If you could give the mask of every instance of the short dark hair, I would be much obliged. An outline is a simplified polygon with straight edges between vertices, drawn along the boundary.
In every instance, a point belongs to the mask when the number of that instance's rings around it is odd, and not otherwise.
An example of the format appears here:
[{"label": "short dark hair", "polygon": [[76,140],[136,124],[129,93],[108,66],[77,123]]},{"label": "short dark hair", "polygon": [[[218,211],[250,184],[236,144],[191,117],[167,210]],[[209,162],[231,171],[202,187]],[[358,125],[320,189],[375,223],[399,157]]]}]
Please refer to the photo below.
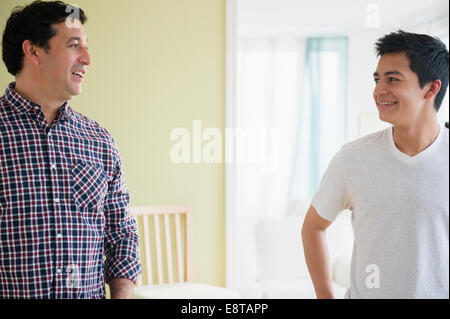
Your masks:
[{"label": "short dark hair", "polygon": [[424,34],[411,33],[400,30],[396,32],[393,32],[378,39],[376,43],[376,52],[378,57],[386,53],[392,53],[405,51],[410,61],[410,69],[418,75],[420,87],[422,88],[429,82],[437,80],[441,80],[441,86],[440,90],[436,96],[434,104],[436,111],[438,111],[446,94],[449,78],[449,52],[444,43],[436,37],[432,37]]},{"label": "short dark hair", "polygon": [[79,8],[78,14],[73,14],[73,10],[67,10],[68,5],[61,1],[53,1],[49,2],[39,1],[35,1],[24,7],[15,7],[7,21],[3,34],[2,45],[2,56],[8,72],[15,76],[22,70],[24,53],[22,49],[22,45],[25,40],[29,40],[34,44],[46,50],[46,52],[49,48],[48,41],[58,33],[51,25],[63,22],[67,17],[71,15],[83,24],[86,22],[87,18],[82,9]]}]

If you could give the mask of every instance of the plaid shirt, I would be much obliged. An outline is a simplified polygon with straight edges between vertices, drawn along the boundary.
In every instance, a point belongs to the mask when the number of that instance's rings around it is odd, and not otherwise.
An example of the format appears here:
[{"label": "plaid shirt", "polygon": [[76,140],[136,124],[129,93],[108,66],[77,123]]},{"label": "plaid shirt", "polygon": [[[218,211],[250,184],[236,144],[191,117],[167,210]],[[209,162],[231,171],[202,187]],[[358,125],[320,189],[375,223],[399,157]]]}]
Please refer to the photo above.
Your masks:
[{"label": "plaid shirt", "polygon": [[104,282],[116,277],[126,278],[135,282],[142,270],[138,255],[138,242],[135,220],[128,214],[129,194],[122,171],[121,160],[113,139],[108,132],[96,123],[70,108],[67,102],[61,106],[57,119],[52,126],[48,125],[40,106],[15,93],[13,81],[7,88],[4,96],[0,97],[0,298],[105,298]]}]

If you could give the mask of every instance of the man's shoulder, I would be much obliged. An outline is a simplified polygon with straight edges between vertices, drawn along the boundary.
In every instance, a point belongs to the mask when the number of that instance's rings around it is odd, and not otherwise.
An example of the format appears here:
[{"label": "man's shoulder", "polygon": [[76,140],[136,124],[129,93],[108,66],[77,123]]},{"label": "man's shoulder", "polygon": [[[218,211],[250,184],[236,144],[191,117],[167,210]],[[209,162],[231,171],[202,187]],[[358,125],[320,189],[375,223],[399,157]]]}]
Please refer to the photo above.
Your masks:
[{"label": "man's shoulder", "polygon": [[450,141],[449,136],[449,129],[446,123],[442,127],[443,131],[443,135],[444,147],[449,148]]},{"label": "man's shoulder", "polygon": [[5,95],[1,95],[3,96],[0,96],[0,124],[5,124],[11,121],[15,122],[19,113],[15,111],[16,108],[7,100]]},{"label": "man's shoulder", "polygon": [[83,130],[90,135],[96,136],[100,138],[105,139],[109,141],[113,141],[112,135],[108,131],[107,129],[103,127],[96,121],[79,112],[74,110],[73,108],[69,107],[67,111],[71,113],[71,116],[74,121],[75,125]]},{"label": "man's shoulder", "polygon": [[361,137],[360,137],[343,145],[341,149],[341,153],[348,155],[363,154],[370,154],[371,152],[380,150],[380,148],[384,148],[387,144],[387,140],[389,132],[392,128],[390,127]]},{"label": "man's shoulder", "polygon": [[1,95],[3,96],[0,96],[0,123],[1,123],[3,119],[7,117],[7,109],[8,103],[7,105],[5,95]]},{"label": "man's shoulder", "polygon": [[444,137],[448,142],[449,136],[449,131],[448,122],[447,122],[442,126],[443,128]]},{"label": "man's shoulder", "polygon": [[102,127],[98,122],[79,112],[74,110],[69,107],[68,111],[72,113],[71,115],[72,121],[71,121],[74,125],[78,132],[82,131],[85,138],[94,141],[101,143],[103,149],[114,154],[118,154],[118,150],[116,146],[115,141],[113,137],[106,128]]}]

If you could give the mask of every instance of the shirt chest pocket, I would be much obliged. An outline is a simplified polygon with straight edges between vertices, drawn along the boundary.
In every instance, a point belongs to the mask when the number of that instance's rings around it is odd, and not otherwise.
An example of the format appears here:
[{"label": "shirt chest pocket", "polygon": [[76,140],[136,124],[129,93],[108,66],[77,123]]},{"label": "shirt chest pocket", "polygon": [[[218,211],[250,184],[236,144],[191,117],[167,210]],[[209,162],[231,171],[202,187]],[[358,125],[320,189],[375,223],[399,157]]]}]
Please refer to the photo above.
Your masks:
[{"label": "shirt chest pocket", "polygon": [[77,206],[90,210],[96,210],[102,206],[102,202],[107,192],[107,179],[100,164],[90,164],[82,162],[76,162],[71,166],[72,190],[74,200]]}]

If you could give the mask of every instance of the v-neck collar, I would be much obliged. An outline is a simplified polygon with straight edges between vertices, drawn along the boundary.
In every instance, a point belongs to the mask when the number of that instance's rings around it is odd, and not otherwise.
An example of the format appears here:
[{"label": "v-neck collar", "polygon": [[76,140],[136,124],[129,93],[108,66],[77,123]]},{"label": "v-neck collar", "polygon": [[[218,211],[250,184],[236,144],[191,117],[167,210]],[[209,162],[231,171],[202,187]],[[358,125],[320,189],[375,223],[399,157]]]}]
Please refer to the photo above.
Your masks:
[{"label": "v-neck collar", "polygon": [[433,142],[426,148],[424,150],[413,156],[406,154],[399,150],[395,144],[393,136],[393,127],[386,128],[387,132],[388,138],[390,148],[395,157],[404,162],[411,164],[413,164],[426,157],[433,153],[434,151],[439,145],[441,143],[444,130],[444,127],[441,123],[440,126],[439,133]]}]

